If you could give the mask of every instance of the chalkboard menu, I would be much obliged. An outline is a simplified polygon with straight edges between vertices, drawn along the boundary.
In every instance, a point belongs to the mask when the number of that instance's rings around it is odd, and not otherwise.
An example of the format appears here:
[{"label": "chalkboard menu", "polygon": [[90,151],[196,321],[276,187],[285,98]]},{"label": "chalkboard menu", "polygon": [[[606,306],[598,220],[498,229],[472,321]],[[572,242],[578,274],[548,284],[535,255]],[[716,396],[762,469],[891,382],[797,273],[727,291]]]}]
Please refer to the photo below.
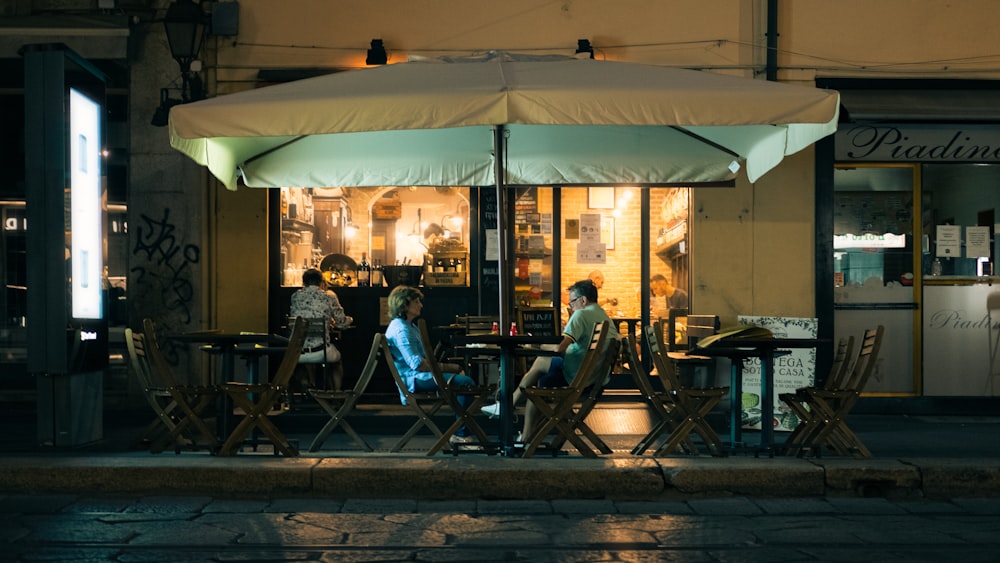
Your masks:
[{"label": "chalkboard menu", "polygon": [[539,336],[557,336],[560,334],[559,321],[554,307],[542,307],[538,308],[522,308],[518,310],[518,314],[520,334]]},{"label": "chalkboard menu", "polygon": [[499,263],[495,260],[486,260],[487,235],[495,237],[498,226],[498,201],[496,189],[488,186],[479,188],[480,236],[480,256],[484,258],[480,259],[480,293],[482,297],[481,309],[484,314],[499,314]]}]

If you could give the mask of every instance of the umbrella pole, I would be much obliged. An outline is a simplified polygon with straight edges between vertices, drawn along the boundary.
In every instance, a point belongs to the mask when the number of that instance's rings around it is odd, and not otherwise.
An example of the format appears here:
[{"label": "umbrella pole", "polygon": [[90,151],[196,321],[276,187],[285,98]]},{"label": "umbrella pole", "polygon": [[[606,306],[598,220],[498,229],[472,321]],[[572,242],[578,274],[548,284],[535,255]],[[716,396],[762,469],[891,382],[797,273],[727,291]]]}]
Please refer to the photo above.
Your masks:
[{"label": "umbrella pole", "polygon": [[[499,323],[501,331],[506,331],[510,325],[511,281],[507,276],[508,270],[508,200],[504,182],[504,125],[497,125],[494,130],[494,169],[497,194],[498,271],[499,307]],[[500,414],[499,436],[502,453],[509,455],[513,452],[514,422],[514,407],[512,399],[514,384],[513,366],[505,354],[501,354],[499,400],[501,405]]]}]

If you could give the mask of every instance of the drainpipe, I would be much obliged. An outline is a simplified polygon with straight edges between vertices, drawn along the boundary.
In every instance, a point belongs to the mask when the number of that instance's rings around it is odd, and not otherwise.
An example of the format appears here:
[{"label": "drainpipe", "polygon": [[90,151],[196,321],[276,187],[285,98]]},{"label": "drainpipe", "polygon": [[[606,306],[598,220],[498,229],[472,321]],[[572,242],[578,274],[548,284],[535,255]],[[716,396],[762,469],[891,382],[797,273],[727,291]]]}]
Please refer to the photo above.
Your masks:
[{"label": "drainpipe", "polygon": [[767,47],[766,54],[766,79],[769,81],[777,81],[777,53],[778,19],[777,8],[778,0],[767,0],[766,42]]}]

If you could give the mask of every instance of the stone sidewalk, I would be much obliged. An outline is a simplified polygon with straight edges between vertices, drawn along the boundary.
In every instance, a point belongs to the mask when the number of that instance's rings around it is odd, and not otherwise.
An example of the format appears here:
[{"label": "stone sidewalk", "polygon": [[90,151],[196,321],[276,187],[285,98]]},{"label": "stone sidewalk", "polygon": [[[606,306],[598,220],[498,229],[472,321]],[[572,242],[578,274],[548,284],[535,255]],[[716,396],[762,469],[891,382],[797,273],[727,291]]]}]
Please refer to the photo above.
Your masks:
[{"label": "stone sidewalk", "polygon": [[[614,454],[589,460],[572,451],[555,457],[511,458],[475,454],[423,456],[431,437],[418,435],[402,453],[387,453],[397,434],[368,434],[364,419],[355,425],[377,449],[374,453],[365,453],[336,431],[319,452],[286,459],[269,454],[266,447],[225,459],[196,451],[156,454],[128,448],[128,441],[143,425],[113,426],[106,441],[96,447],[58,450],[23,446],[0,448],[0,492],[204,495],[232,498],[281,497],[441,500],[472,499],[536,499],[677,500],[713,497],[868,497],[941,499],[975,497],[1000,498],[1000,417],[917,417],[893,416],[858,416],[851,424],[876,456],[867,460],[833,457],[803,459],[735,454],[722,458],[680,455],[667,457],[633,456],[627,452],[640,436],[606,435]],[[306,418],[285,430],[305,449],[323,420]]]}]

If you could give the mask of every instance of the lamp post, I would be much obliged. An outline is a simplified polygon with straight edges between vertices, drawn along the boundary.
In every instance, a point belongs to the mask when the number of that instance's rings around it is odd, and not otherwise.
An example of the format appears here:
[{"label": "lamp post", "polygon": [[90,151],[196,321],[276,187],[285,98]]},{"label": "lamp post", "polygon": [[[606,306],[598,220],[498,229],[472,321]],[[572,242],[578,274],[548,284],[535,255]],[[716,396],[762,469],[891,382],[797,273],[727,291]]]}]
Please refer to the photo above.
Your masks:
[{"label": "lamp post", "polygon": [[184,102],[201,99],[203,96],[200,75],[191,72],[192,62],[196,60],[200,51],[205,25],[205,15],[198,3],[192,0],[174,0],[168,8],[163,21],[172,57],[177,61],[181,68],[182,80],[182,98]]}]

